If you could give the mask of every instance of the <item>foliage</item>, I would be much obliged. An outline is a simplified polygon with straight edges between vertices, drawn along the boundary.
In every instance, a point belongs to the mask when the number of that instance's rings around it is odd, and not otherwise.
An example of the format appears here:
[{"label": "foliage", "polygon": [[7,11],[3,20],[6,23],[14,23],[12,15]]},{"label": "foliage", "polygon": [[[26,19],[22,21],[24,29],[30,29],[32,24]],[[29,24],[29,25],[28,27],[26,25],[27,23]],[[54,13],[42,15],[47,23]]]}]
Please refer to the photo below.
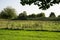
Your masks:
[{"label": "foliage", "polygon": [[20,4],[21,3],[23,5],[27,4],[30,5],[34,3],[34,5],[38,5],[39,9],[43,9],[43,10],[47,9],[51,6],[53,6],[53,4],[59,4],[60,2],[60,0],[21,0]]},{"label": "foliage", "polygon": [[32,13],[34,14],[28,15],[29,18],[36,18],[36,14]]},{"label": "foliage", "polygon": [[37,17],[45,17],[45,13],[39,13],[38,15],[37,13]]},{"label": "foliage", "polygon": [[27,14],[25,10],[24,12],[19,14],[18,19],[26,19],[27,18]]},{"label": "foliage", "polygon": [[[10,7],[5,7],[7,8],[3,8],[5,9],[1,11],[0,14],[0,18],[7,19],[12,19],[17,20],[15,19],[19,20],[17,19],[22,20],[40,20],[45,21],[43,20],[48,21],[46,20],[50,21],[54,21],[52,20],[58,21],[56,20],[60,21],[60,18],[57,18],[54,13],[55,12],[51,12],[50,16],[48,17],[45,16],[45,13],[42,12],[38,14],[32,13],[31,15],[27,15],[27,13],[28,12],[24,11],[17,16],[16,13],[15,9]],[[58,17],[59,17],[59,16],[58,15]]]},{"label": "foliage", "polygon": [[17,14],[16,16],[16,12],[14,8],[8,7],[6,9],[5,7],[3,11],[2,9],[0,16],[1,14],[1,18],[8,19],[12,19],[16,18]]},{"label": "foliage", "polygon": [[56,17],[54,13],[55,12],[51,12],[50,16],[48,16],[53,18]]},{"label": "foliage", "polygon": [[60,15],[57,16],[60,17]]}]

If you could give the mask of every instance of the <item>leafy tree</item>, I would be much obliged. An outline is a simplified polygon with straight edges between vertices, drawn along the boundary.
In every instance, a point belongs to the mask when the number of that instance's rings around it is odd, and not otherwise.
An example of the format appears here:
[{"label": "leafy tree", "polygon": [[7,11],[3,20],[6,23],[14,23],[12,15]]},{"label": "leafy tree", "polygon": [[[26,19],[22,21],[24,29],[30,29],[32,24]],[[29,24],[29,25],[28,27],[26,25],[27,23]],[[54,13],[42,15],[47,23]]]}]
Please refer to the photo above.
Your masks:
[{"label": "leafy tree", "polygon": [[56,17],[54,12],[51,12],[50,16],[48,17]]},{"label": "leafy tree", "polygon": [[60,15],[57,16],[60,17]]},{"label": "leafy tree", "polygon": [[25,10],[24,12],[19,14],[18,19],[23,19],[23,20],[27,18],[27,14]]},{"label": "leafy tree", "polygon": [[14,8],[8,7],[6,9],[5,7],[3,11],[2,9],[0,16],[1,14],[1,18],[8,19],[12,19],[16,18],[17,14],[16,16],[16,12]]},{"label": "leafy tree", "polygon": [[0,13],[0,19],[1,17],[1,11]]},{"label": "leafy tree", "polygon": [[35,18],[36,16],[36,14],[32,13],[34,14],[29,15],[30,18]]},{"label": "leafy tree", "polygon": [[45,17],[45,13],[39,13],[38,15],[37,13],[37,17]]},{"label": "leafy tree", "polygon": [[21,0],[21,2],[19,2],[23,5],[27,5],[25,4],[32,5],[30,4],[34,3],[34,5],[38,5],[39,9],[43,9],[43,10],[47,9],[51,6],[53,6],[53,4],[59,4],[60,2],[60,0]]}]

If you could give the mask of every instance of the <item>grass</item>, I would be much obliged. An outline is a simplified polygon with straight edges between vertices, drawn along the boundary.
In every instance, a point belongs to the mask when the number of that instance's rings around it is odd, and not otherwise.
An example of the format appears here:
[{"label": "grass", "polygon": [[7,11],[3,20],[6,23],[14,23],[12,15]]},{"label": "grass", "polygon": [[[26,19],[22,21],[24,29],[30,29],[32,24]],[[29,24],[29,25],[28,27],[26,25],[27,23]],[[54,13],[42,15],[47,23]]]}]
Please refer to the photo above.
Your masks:
[{"label": "grass", "polygon": [[[14,20],[16,21],[12,20],[0,20],[0,40],[60,40],[60,31],[59,33],[60,29],[60,21],[39,21],[25,20]],[[51,32],[53,31],[59,31],[57,32]],[[14,29],[16,30],[11,30],[13,29]],[[9,28],[10,30],[8,30]],[[18,29],[18,30],[17,31],[17,29]],[[21,31],[21,29],[22,29],[22,30]],[[27,31],[26,32],[26,30],[27,30]],[[32,30],[33,30],[33,31],[32,32]],[[39,30],[39,31],[38,32],[38,30]],[[42,30],[42,31],[41,32],[41,30]],[[47,30],[49,31],[46,31]]]},{"label": "grass", "polygon": [[43,30],[56,31],[60,31],[60,21],[39,21],[27,20],[14,20],[16,21],[12,20],[0,20],[0,28],[1,28],[14,29],[18,29],[31,30]]},{"label": "grass", "polygon": [[60,40],[60,32],[53,32],[41,31],[30,31],[18,30],[8,30],[0,29],[0,40]]}]

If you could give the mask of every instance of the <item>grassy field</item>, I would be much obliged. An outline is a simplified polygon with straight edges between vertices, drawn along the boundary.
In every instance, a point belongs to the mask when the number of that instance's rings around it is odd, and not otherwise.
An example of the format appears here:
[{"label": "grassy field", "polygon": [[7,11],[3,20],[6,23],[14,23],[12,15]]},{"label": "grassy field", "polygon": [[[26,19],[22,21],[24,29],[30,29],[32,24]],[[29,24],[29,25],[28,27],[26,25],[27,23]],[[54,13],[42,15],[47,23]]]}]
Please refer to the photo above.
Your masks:
[{"label": "grassy field", "polygon": [[45,30],[54,31],[52,30],[56,31],[60,31],[60,21],[38,21],[26,20],[21,21],[23,20],[0,20],[0,28],[1,28],[14,29],[18,29],[31,30]]},{"label": "grassy field", "polygon": [[41,31],[30,31],[18,30],[6,30],[2,29],[4,30],[0,29],[0,40],[60,40],[60,32],[53,32]]},{"label": "grassy field", "polygon": [[[51,32],[54,31],[60,31],[60,21],[39,21],[25,20],[21,21],[23,20],[0,20],[0,40],[60,40],[60,32]],[[45,30],[45,31],[41,31],[41,30]],[[49,31],[46,31],[47,29]],[[2,28],[3,28],[3,29],[2,30]],[[9,29],[11,30],[8,30]],[[15,30],[12,30],[13,29]],[[20,30],[17,30],[18,29]],[[21,29],[22,29],[22,30],[21,31]],[[27,30],[27,31],[26,32],[26,30]],[[29,30],[30,30],[30,31],[29,32]],[[32,32],[32,30],[33,30],[33,31]],[[40,31],[37,31],[38,30]]]}]

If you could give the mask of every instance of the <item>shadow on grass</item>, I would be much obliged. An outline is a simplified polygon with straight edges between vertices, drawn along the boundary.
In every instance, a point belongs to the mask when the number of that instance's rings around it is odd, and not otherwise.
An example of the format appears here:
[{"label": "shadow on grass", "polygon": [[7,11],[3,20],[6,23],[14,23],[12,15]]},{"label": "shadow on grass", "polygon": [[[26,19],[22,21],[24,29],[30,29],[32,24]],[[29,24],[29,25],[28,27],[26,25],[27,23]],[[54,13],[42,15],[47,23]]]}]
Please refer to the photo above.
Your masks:
[{"label": "shadow on grass", "polygon": [[25,29],[15,29],[9,28],[11,29],[5,28],[0,28],[0,30],[19,30],[30,31],[41,31],[45,32],[43,31],[50,32],[60,32],[59,30],[50,30],[52,31],[48,30],[37,30]]}]

